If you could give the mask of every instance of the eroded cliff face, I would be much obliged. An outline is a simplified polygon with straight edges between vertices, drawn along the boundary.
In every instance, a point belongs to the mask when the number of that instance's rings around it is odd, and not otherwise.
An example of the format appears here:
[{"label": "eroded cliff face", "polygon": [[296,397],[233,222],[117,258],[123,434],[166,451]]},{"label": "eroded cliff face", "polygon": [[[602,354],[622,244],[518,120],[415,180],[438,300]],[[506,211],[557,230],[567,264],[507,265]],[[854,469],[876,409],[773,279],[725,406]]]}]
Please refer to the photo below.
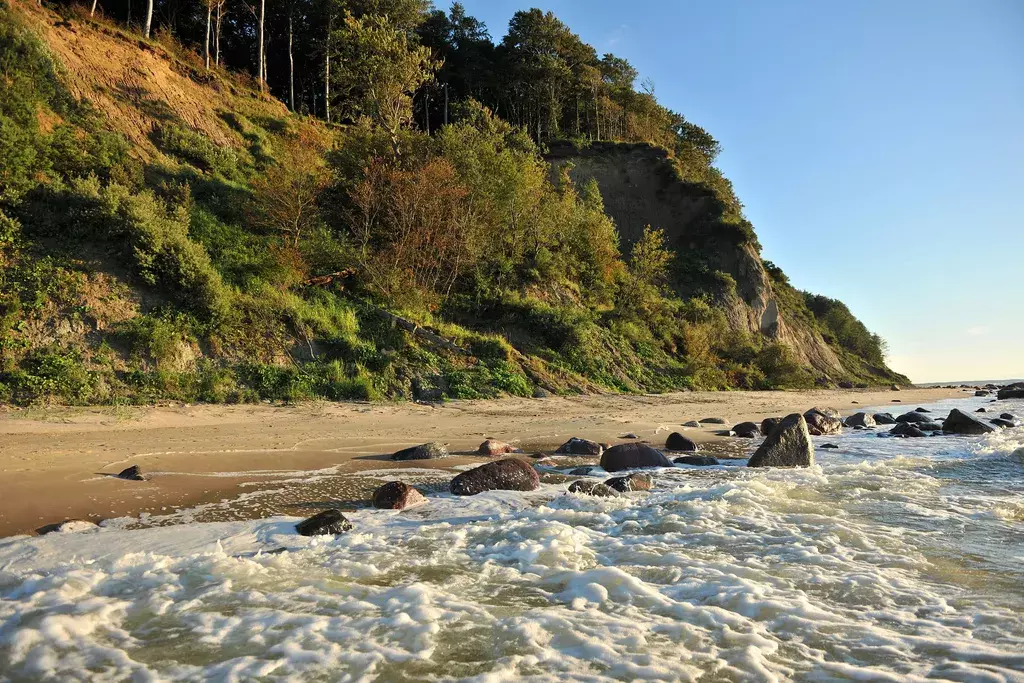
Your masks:
[{"label": "eroded cliff face", "polygon": [[[711,291],[733,327],[781,341],[790,347],[799,361],[826,375],[844,374],[842,363],[817,330],[799,321],[786,318],[753,240],[745,239],[738,228],[723,221],[721,203],[709,186],[681,180],[667,151],[644,144],[597,144],[582,150],[569,145],[553,147],[547,158],[555,169],[571,163],[570,178],[579,185],[593,179],[597,182],[608,214],[615,220],[626,252],[647,225],[664,230],[668,243],[680,257],[673,283],[683,296],[700,291]],[[727,287],[708,285],[715,277],[715,271],[731,276],[736,284],[734,293]]]}]

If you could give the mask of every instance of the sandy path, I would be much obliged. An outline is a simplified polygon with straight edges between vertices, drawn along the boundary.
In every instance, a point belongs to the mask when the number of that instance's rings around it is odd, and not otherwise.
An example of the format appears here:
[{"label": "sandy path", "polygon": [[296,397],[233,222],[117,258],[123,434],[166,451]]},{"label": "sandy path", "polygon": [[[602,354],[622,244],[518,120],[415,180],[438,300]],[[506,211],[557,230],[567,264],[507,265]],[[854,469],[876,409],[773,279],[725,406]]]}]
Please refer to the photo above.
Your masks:
[{"label": "sandy path", "polygon": [[[45,525],[73,518],[97,520],[146,512],[156,514],[236,496],[245,482],[268,482],[335,465],[341,473],[392,466],[385,456],[403,447],[429,441],[448,442],[452,451],[472,451],[487,436],[515,443],[525,451],[550,450],[573,435],[612,442],[628,431],[661,446],[667,434],[689,420],[721,416],[730,424],[826,405],[851,413],[859,406],[884,405],[898,397],[897,409],[966,393],[939,389],[913,389],[898,394],[888,391],[728,392],[630,396],[612,395],[454,402],[445,405],[312,403],[295,406],[188,406],[135,409],[61,409],[46,411],[15,411],[0,415],[0,536],[29,533]],[[149,482],[128,482],[109,476],[134,463],[153,475]],[[711,427],[686,431],[698,442],[715,438]],[[443,460],[445,466],[475,461],[467,457]],[[436,462],[399,464],[436,467]]]}]

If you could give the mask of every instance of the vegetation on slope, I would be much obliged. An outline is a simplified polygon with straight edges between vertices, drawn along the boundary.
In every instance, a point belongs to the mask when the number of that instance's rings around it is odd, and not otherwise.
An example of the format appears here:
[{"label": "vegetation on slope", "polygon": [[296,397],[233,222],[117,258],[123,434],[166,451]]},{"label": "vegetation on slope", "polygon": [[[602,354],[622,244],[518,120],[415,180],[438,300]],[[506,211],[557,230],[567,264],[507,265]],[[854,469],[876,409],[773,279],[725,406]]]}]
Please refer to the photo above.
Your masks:
[{"label": "vegetation on slope", "polygon": [[[224,71],[225,63],[245,65],[245,15],[239,7],[219,33],[224,50],[209,67],[164,30],[157,41],[140,41],[115,22],[89,21],[82,8],[57,6],[64,16],[32,6],[11,7],[0,0],[0,401],[90,403],[328,398],[466,398],[600,390],[807,386],[815,379],[782,345],[729,328],[723,313],[698,293],[683,300],[666,287],[674,257],[655,228],[625,250],[593,184],[576,188],[565,173],[552,182],[541,143],[559,135],[654,142],[669,148],[681,172],[711,184],[735,209],[733,223],[743,225],[738,203],[713,163],[717,142],[632,87],[635,75],[622,60],[601,60],[611,72],[552,75],[545,70],[564,45],[593,52],[548,14],[520,13],[491,62],[471,59],[460,50],[491,49],[485,33],[455,6],[451,14],[428,13],[416,2],[386,0],[319,7],[333,16],[328,41],[316,52],[312,4],[294,41],[305,59],[334,54],[332,109],[346,125],[327,125],[259,95],[263,73],[253,82]],[[141,80],[131,91],[111,94],[110,84],[131,77],[122,63],[102,64],[103,55],[130,49],[145,50],[162,94],[149,93]],[[868,364],[881,364],[837,309],[808,302],[837,343]],[[497,84],[511,72],[524,83],[545,83],[484,107],[482,79]],[[205,6],[174,6],[179,40],[194,42],[196,16]],[[449,95],[444,111],[426,103],[441,56]],[[574,121],[566,102],[582,98],[584,77],[597,108]],[[60,31],[91,43],[76,53]],[[417,101],[432,127],[413,125]],[[556,44],[536,63],[537,42]]]}]

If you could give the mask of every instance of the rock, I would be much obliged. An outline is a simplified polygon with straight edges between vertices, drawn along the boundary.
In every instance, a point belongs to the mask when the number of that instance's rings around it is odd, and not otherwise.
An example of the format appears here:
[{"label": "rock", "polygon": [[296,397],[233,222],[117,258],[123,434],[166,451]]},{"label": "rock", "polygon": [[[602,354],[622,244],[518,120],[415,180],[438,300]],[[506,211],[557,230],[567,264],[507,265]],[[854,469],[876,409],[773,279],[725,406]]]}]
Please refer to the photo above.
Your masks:
[{"label": "rock", "polygon": [[1009,420],[1017,420],[1016,416],[1010,413],[1002,413],[999,417],[1000,419]]},{"label": "rock", "polygon": [[730,429],[728,430],[720,430],[715,432],[716,436],[727,437],[737,437],[737,433]]},{"label": "rock", "polygon": [[890,402],[893,403],[901,403],[901,400],[897,399],[894,399]]},{"label": "rock", "polygon": [[431,459],[442,458],[450,456],[445,445],[434,442],[431,442],[403,449],[394,453],[391,457],[392,460],[399,461]]},{"label": "rock", "polygon": [[142,472],[138,465],[133,465],[123,470],[115,476],[121,479],[136,481],[144,481],[148,478]]},{"label": "rock", "polygon": [[814,465],[814,447],[811,441],[807,422],[803,415],[795,413],[785,417],[753,454],[748,462],[749,467],[775,466],[780,467],[808,467]]},{"label": "rock", "polygon": [[700,422],[696,421],[689,421],[685,423],[681,426],[692,428],[697,428],[701,427],[701,426]]},{"label": "rock", "polygon": [[453,495],[472,495],[491,490],[505,490],[528,491],[536,489],[539,484],[539,475],[527,462],[514,458],[507,458],[481,465],[458,475],[451,481],[450,490]]},{"label": "rock", "polygon": [[839,446],[835,444],[829,443],[825,443],[827,444],[823,444],[820,448],[825,449],[839,449]]},{"label": "rock", "polygon": [[763,435],[768,436],[781,421],[782,417],[768,417],[763,420],[760,426],[760,430]]},{"label": "rock", "polygon": [[664,467],[671,467],[672,463],[659,451],[645,444],[636,443],[618,445],[604,451],[600,461],[601,467],[610,472],[639,468]]},{"label": "rock", "polygon": [[889,413],[877,413],[873,415],[874,422],[879,425],[896,424],[896,419]]},{"label": "rock", "polygon": [[852,382],[846,381],[842,381],[838,383],[838,387],[842,389],[852,389],[854,388],[854,384]]},{"label": "rock", "polygon": [[613,489],[619,492],[644,491],[650,490],[653,485],[653,477],[647,474],[639,473],[634,473],[624,476],[610,478],[603,483]]},{"label": "rock", "polygon": [[896,425],[889,433],[894,436],[903,437],[923,437],[927,435],[915,424],[907,422],[903,422]]},{"label": "rock", "polygon": [[1000,418],[996,418],[991,420],[990,419],[990,424],[1005,428],[1010,428],[1015,427],[1018,425],[1013,421]]},{"label": "rock", "polygon": [[603,452],[604,448],[597,442],[577,437],[573,437],[558,448],[554,453],[559,454],[586,455],[600,456]]},{"label": "rock", "polygon": [[745,422],[735,425],[732,430],[738,437],[745,438],[755,438],[761,436],[761,432],[758,425],[753,422]]},{"label": "rock", "polygon": [[931,411],[922,407],[918,407],[915,411],[915,412],[922,413],[930,413]]},{"label": "rock", "polygon": [[380,509],[392,509],[399,510],[428,502],[426,498],[415,488],[403,482],[393,481],[384,484],[376,489],[372,496],[373,507]]},{"label": "rock", "polygon": [[979,390],[975,392],[975,396],[978,397],[988,396],[992,393],[989,391],[983,390]]},{"label": "rock", "polygon": [[1001,388],[997,391],[997,398],[1000,399],[1024,398],[1024,382],[1017,382]]},{"label": "rock", "polygon": [[984,413],[987,412],[987,409],[983,407],[978,409],[974,412],[980,413]]},{"label": "rock", "polygon": [[969,435],[976,435],[994,432],[994,428],[967,414],[957,409],[953,409],[943,424],[943,430],[950,433]]},{"label": "rock", "polygon": [[698,450],[697,444],[692,440],[674,431],[666,440],[666,449],[672,451],[692,452]]},{"label": "rock", "polygon": [[896,392],[901,391],[901,389],[898,385],[894,384],[891,386],[891,390]]},{"label": "rock", "polygon": [[870,415],[863,412],[859,412],[846,418],[845,424],[849,427],[872,427],[876,426],[876,420]]},{"label": "rock", "polygon": [[841,433],[843,424],[836,411],[827,408],[825,409],[813,408],[804,413],[804,416],[809,433],[816,436]]},{"label": "rock", "polygon": [[934,422],[930,422],[916,423],[918,428],[923,431],[942,431],[943,428],[941,424]]},{"label": "rock", "polygon": [[715,458],[711,456],[681,456],[674,459],[673,463],[678,464],[696,466],[714,466],[719,464],[719,461]]},{"label": "rock", "polygon": [[569,493],[602,497],[620,497],[621,495],[618,491],[603,483],[599,482],[579,481],[574,481],[567,489]]},{"label": "rock", "polygon": [[567,474],[575,476],[586,476],[590,475],[591,471],[591,467],[581,467],[570,470]]},{"label": "rock", "polygon": [[518,450],[510,444],[493,439],[487,439],[477,448],[477,455],[492,456],[503,455],[516,452]]},{"label": "rock", "polygon": [[548,398],[552,396],[552,392],[540,387],[534,389],[532,394],[533,398],[538,399]]},{"label": "rock", "polygon": [[295,525],[296,531],[302,536],[334,535],[343,533],[351,529],[352,525],[338,509],[327,509]]},{"label": "rock", "polygon": [[896,417],[896,422],[901,423],[920,423],[929,422],[930,418],[923,414],[914,411],[912,412],[906,413]]},{"label": "rock", "polygon": [[618,438],[625,439],[638,439],[640,438],[637,434],[633,433],[627,433],[623,435]]},{"label": "rock", "polygon": [[709,418],[705,418],[698,421],[702,424],[725,424],[726,422],[724,418],[716,417]]}]

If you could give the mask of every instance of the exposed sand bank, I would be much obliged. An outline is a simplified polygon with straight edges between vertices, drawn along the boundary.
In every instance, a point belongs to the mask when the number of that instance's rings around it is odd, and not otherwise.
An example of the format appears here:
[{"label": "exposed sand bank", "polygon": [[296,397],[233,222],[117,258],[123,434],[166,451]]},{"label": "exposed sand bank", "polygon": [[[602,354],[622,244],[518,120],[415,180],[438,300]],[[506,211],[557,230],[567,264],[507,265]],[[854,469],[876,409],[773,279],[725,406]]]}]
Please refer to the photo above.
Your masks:
[{"label": "exposed sand bank", "polygon": [[[899,393],[879,390],[830,390],[799,392],[708,392],[632,396],[610,395],[452,402],[446,405],[313,403],[294,406],[191,406],[126,409],[68,409],[13,411],[0,416],[0,536],[25,533],[68,519],[102,519],[143,513],[162,514],[181,508],[237,496],[246,484],[266,485],[330,466],[342,473],[391,467],[447,467],[485,460],[469,455],[437,461],[390,463],[389,454],[403,447],[429,441],[447,443],[452,452],[472,452],[486,436],[517,444],[524,452],[549,451],[573,435],[615,443],[628,431],[659,446],[686,421],[719,416],[731,424],[805,410],[816,405],[834,407],[846,413],[899,399],[896,410],[967,393],[945,389],[909,389]],[[109,476],[135,463],[153,477],[147,482],[123,481]],[[685,431],[695,441],[708,442],[720,425]]]}]

